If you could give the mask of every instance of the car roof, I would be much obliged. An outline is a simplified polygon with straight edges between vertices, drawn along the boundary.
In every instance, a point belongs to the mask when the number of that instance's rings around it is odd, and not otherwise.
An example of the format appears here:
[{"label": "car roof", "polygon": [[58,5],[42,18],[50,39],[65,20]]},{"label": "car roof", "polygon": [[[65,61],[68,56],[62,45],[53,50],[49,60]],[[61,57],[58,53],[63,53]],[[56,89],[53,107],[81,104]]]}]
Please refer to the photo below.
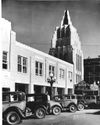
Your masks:
[{"label": "car roof", "polygon": [[26,94],[26,97],[37,96],[46,96],[48,94],[41,93],[37,94],[33,93],[34,94]]}]

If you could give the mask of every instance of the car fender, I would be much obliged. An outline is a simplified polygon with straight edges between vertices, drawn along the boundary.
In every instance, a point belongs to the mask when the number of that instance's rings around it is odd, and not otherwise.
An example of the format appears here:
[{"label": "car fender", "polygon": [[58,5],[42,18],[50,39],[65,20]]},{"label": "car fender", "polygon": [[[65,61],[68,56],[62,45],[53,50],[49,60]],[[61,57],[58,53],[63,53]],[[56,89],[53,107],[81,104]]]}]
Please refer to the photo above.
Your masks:
[{"label": "car fender", "polygon": [[25,114],[20,108],[13,106],[14,107],[10,107],[3,112],[3,118],[5,118],[5,115],[10,111],[15,111],[19,114],[21,118],[25,118]]},{"label": "car fender", "polygon": [[83,101],[79,101],[78,104],[83,104],[85,107],[85,103]]},{"label": "car fender", "polygon": [[62,107],[59,105],[53,105],[51,108],[50,106],[49,113],[52,113],[53,108],[56,106],[60,108],[62,112]]},{"label": "car fender", "polygon": [[54,105],[50,108],[52,109],[56,106],[60,107],[61,111],[62,109],[63,108],[59,105]]}]

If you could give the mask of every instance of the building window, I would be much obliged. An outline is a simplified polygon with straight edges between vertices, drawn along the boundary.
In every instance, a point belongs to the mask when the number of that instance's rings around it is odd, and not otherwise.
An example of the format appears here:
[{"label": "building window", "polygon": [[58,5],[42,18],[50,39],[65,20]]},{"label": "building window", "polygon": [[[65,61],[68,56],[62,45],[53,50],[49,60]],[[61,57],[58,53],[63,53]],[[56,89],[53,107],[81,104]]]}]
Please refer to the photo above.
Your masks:
[{"label": "building window", "polygon": [[49,65],[49,76],[51,72],[55,77],[55,67],[51,65]]},{"label": "building window", "polygon": [[28,73],[27,72],[27,58],[25,57],[21,57],[23,56],[18,55],[18,72]]},{"label": "building window", "polygon": [[18,56],[18,72],[22,72],[22,65],[21,60],[21,56]]},{"label": "building window", "polygon": [[60,74],[59,75],[60,79],[64,79],[64,69],[60,69]]},{"label": "building window", "polygon": [[72,72],[70,70],[68,73],[68,77],[71,82],[72,82]]},{"label": "building window", "polygon": [[43,63],[36,61],[35,66],[35,74],[38,76],[43,76]]},{"label": "building window", "polygon": [[76,68],[78,71],[82,71],[82,57],[77,54],[76,55]]},{"label": "building window", "polygon": [[23,57],[23,73],[27,73],[27,58]]},{"label": "building window", "polygon": [[4,51],[3,50],[3,54],[2,63],[2,68],[4,69],[8,69],[8,52]]},{"label": "building window", "polygon": [[81,80],[81,75],[76,74],[76,83],[79,83]]}]

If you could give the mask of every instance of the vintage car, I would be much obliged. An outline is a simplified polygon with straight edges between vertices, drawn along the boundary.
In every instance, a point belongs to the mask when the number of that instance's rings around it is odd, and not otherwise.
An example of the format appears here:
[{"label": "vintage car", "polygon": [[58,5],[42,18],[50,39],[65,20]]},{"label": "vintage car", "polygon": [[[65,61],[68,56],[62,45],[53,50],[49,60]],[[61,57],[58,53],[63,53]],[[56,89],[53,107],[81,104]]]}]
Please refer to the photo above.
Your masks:
[{"label": "vintage car", "polygon": [[96,99],[96,103],[95,107],[100,109],[100,96],[97,96]]},{"label": "vintage car", "polygon": [[70,95],[65,94],[61,95],[57,95],[53,97],[53,100],[60,103],[62,107],[62,110],[69,110],[71,112],[76,112],[77,110],[77,100],[75,95]]},{"label": "vintage car", "polygon": [[48,99],[48,95],[46,94],[26,94],[23,92],[3,92],[2,95],[2,102],[3,122],[5,124],[14,125],[19,124],[22,120],[23,119],[24,119],[30,116],[35,116],[35,117],[40,119],[45,117],[46,114],[53,113],[55,115],[57,115],[61,113],[61,106],[58,102],[52,101]]},{"label": "vintage car", "polygon": [[59,115],[60,114],[62,110],[62,107],[58,102],[51,100],[48,101],[49,107],[49,108],[48,112],[53,114],[54,115]]},{"label": "vintage car", "polygon": [[23,118],[27,117],[26,116],[26,97],[25,93],[21,92],[3,92],[2,95],[2,106],[3,116],[2,114],[3,118],[3,122],[4,124],[15,125],[21,122]]},{"label": "vintage car", "polygon": [[[40,99],[39,101],[39,96],[36,96],[34,103],[33,102],[29,102],[28,102],[26,98],[26,94],[23,92],[3,92],[2,95],[2,106],[3,116],[2,114],[3,118],[3,123],[6,125],[6,124],[13,125],[19,124],[22,120],[23,119],[33,115],[35,115],[36,118],[43,118],[45,117],[48,103],[47,104],[47,99],[44,98],[48,96],[43,96],[43,98],[41,98],[43,103],[42,105]],[[29,108],[30,105],[31,107],[31,103],[32,103],[32,107]],[[41,103],[41,108],[40,106]]]},{"label": "vintage car", "polygon": [[85,100],[87,105],[88,105],[89,108],[93,108],[100,107],[100,96],[94,95],[86,95],[84,96],[84,100]]},{"label": "vintage car", "polygon": [[96,99],[96,104],[100,106],[100,96],[97,96]]},{"label": "vintage car", "polygon": [[46,94],[27,94],[26,97],[26,104],[27,112],[32,112],[32,114],[34,114],[36,118],[40,118],[40,119],[45,117],[48,107],[47,98],[48,97],[44,95]]},{"label": "vintage car", "polygon": [[78,105],[77,103],[78,110],[83,110],[85,108],[96,108],[100,107],[100,96],[94,95],[77,95],[77,97]]},{"label": "vintage car", "polygon": [[45,117],[46,114],[53,113],[55,115],[57,115],[61,113],[61,105],[58,103],[49,99],[47,94],[41,94],[43,93],[39,94],[27,94],[26,97],[27,98],[26,107],[32,111],[32,113],[34,113],[37,118],[41,118]]}]

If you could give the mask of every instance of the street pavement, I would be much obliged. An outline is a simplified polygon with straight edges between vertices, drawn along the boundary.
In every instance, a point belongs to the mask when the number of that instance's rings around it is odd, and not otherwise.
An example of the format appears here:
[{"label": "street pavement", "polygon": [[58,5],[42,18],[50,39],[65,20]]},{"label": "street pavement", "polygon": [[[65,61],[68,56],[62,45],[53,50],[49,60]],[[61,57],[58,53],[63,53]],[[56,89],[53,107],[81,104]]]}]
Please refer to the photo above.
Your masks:
[{"label": "street pavement", "polygon": [[45,115],[47,116],[43,119],[38,119],[30,118],[23,120],[23,122],[19,125],[100,125],[100,108],[99,110],[97,109],[87,109],[89,110],[78,111],[74,113],[67,112],[63,112],[59,115],[58,116],[50,115]]}]

